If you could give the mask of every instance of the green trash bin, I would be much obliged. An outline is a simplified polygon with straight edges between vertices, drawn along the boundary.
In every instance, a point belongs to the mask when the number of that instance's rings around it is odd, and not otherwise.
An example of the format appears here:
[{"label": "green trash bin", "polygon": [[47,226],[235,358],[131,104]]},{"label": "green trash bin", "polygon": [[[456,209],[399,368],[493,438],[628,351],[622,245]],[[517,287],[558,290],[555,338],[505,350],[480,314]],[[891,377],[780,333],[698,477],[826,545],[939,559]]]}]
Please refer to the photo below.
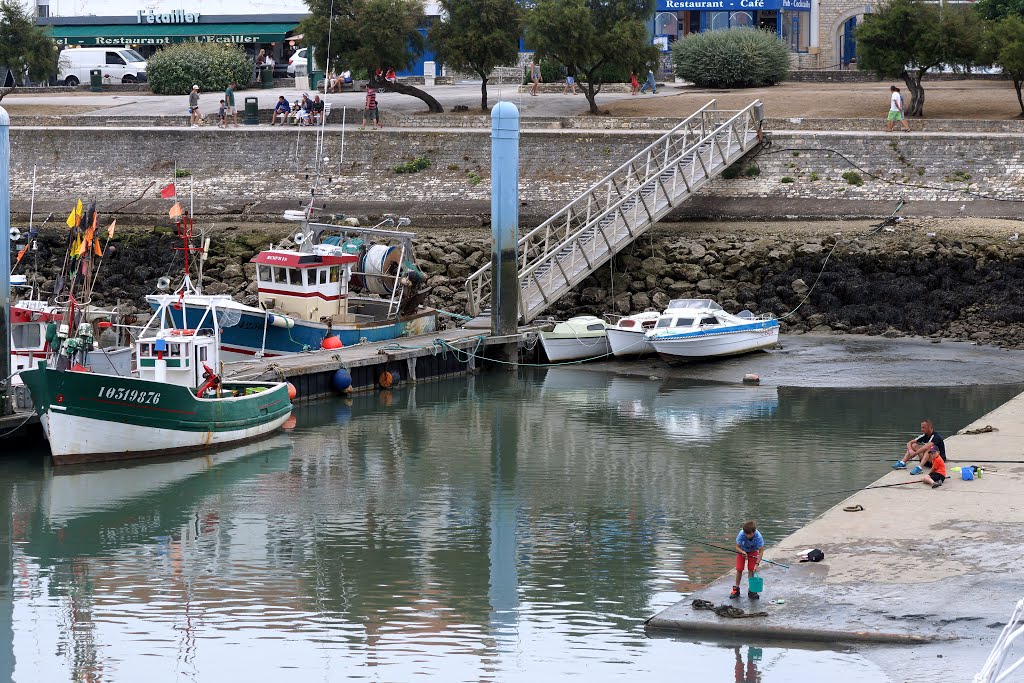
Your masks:
[{"label": "green trash bin", "polygon": [[257,125],[259,122],[259,118],[258,97],[246,97],[244,103],[244,125]]},{"label": "green trash bin", "polygon": [[260,67],[260,75],[261,85],[263,89],[270,89],[274,87],[273,69],[273,65],[265,65]]},{"label": "green trash bin", "polygon": [[90,90],[93,92],[102,92],[102,70],[96,69],[92,69],[90,72]]},{"label": "green trash bin", "polygon": [[309,72],[310,86],[311,91],[316,92],[319,86],[325,79],[325,75],[324,71],[314,70]]}]

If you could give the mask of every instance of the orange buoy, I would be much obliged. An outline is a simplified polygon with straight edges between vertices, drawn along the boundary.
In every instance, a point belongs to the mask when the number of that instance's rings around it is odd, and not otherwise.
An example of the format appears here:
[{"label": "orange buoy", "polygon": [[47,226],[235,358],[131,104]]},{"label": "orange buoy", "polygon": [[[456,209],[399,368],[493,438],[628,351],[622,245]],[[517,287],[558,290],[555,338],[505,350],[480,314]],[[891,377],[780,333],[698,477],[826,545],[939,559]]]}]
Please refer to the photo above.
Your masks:
[{"label": "orange buoy", "polygon": [[394,381],[394,377],[391,372],[385,370],[379,375],[378,380],[379,387],[383,389],[388,389],[393,385]]},{"label": "orange buoy", "polygon": [[321,345],[322,349],[329,350],[337,349],[342,347],[343,345],[339,337],[335,335],[331,335],[326,337],[322,340]]},{"label": "orange buoy", "polygon": [[297,395],[297,389],[292,383],[288,382],[287,385],[288,396],[290,400],[294,400]]},{"label": "orange buoy", "polygon": [[289,431],[295,428],[297,424],[297,420],[295,416],[291,414],[282,425],[282,429]]}]

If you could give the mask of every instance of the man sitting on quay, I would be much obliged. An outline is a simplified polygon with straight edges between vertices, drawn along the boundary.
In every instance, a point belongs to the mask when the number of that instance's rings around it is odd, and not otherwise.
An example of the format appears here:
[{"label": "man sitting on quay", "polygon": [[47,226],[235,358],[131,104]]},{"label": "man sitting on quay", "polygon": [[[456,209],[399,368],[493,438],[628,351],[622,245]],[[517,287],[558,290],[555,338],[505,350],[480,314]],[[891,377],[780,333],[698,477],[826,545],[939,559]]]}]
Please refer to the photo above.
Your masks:
[{"label": "man sitting on quay", "polygon": [[[926,463],[928,453],[934,451],[938,453],[943,461],[947,461],[943,437],[934,431],[931,419],[925,419],[921,424],[922,434],[907,442],[905,456],[892,465],[893,469],[905,469],[908,461],[915,459],[921,460],[922,464]],[[921,468],[916,468],[914,474],[919,472]]]},{"label": "man sitting on quay", "polygon": [[276,104],[272,113],[271,126],[274,126],[279,117],[282,125],[283,125],[287,122],[287,118],[291,110],[289,103],[284,96],[279,96],[278,101]]}]

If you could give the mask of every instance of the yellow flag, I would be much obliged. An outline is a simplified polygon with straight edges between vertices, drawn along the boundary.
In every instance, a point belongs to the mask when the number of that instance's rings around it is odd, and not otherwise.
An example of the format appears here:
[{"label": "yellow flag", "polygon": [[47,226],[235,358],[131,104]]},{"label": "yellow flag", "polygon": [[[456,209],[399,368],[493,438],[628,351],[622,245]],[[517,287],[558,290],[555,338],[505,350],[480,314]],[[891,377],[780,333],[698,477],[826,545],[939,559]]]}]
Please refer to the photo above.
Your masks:
[{"label": "yellow flag", "polygon": [[108,235],[108,239],[112,239],[114,235],[116,223],[116,219],[114,219],[108,229],[107,233]]},{"label": "yellow flag", "polygon": [[77,257],[81,255],[82,248],[83,244],[81,236],[78,236],[72,246],[71,251],[71,257]]},{"label": "yellow flag", "polygon": [[170,208],[169,213],[169,218],[176,218],[182,216],[183,212],[180,203],[177,202]]},{"label": "yellow flag", "polygon": [[66,221],[69,228],[74,228],[79,225],[83,215],[83,205],[81,199],[78,199],[77,204],[70,213]]}]

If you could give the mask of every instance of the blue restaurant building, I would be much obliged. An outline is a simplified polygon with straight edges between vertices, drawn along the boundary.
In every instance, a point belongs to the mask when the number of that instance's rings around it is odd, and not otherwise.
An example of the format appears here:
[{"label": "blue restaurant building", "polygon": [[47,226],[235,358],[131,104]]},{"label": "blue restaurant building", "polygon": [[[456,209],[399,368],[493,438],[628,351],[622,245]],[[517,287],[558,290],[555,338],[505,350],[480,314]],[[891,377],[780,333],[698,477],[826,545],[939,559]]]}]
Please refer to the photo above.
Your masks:
[{"label": "blue restaurant building", "polygon": [[812,45],[812,4],[816,4],[817,0],[657,0],[656,11],[653,21],[652,34],[654,42],[664,51],[668,51],[672,43],[691,33],[739,27],[761,28],[777,33],[794,53],[808,53]]}]

